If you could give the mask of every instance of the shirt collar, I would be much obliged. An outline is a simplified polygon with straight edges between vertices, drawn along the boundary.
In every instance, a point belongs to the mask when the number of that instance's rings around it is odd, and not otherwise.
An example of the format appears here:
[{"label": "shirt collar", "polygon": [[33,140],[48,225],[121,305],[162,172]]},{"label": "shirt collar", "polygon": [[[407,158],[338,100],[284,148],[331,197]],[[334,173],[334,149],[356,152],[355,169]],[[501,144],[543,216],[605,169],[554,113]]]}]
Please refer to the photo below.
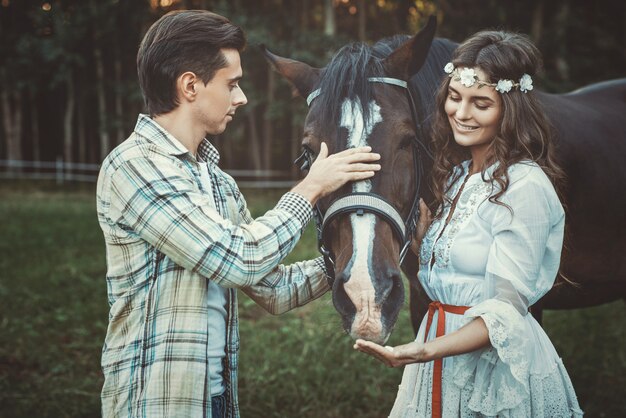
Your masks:
[{"label": "shirt collar", "polygon": [[[137,121],[134,131],[165,151],[169,154],[178,156],[186,154],[192,155],[188,149],[172,135],[168,132],[149,116],[145,114],[140,114]],[[198,156],[201,160],[211,162],[216,165],[219,163],[220,155],[216,148],[205,137],[199,145],[198,150]]]},{"label": "shirt collar", "polygon": [[205,138],[198,146],[198,154],[201,159],[205,161],[209,161],[216,165],[219,163],[220,157],[219,153],[215,147],[210,143],[208,139]]},{"label": "shirt collar", "polygon": [[[493,163],[485,169],[486,179],[488,179],[492,178],[494,171],[499,167],[499,163],[500,162],[496,161]],[[466,160],[461,163],[462,177],[465,177],[469,172],[469,168],[472,161],[471,159],[467,160]],[[479,175],[478,178],[482,178],[482,175]],[[477,174],[481,174],[481,172],[477,172],[479,173],[474,173]]]}]

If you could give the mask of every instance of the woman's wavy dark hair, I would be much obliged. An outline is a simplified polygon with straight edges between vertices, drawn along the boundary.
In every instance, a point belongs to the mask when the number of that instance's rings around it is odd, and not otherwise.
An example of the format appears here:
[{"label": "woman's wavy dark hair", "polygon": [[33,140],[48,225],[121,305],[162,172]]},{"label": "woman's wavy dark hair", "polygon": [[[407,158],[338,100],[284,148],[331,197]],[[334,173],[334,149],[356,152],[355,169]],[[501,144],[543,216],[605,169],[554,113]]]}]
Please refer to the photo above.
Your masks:
[{"label": "woman's wavy dark hair", "polygon": [[[510,92],[502,94],[502,110],[499,130],[489,147],[489,155],[481,174],[484,180],[499,186],[498,191],[488,199],[493,203],[508,206],[498,200],[508,189],[509,184],[508,167],[522,160],[531,160],[537,163],[550,179],[560,197],[565,174],[555,160],[553,128],[547,119],[544,110],[532,91],[524,93],[514,88]],[[534,77],[542,65],[540,53],[527,37],[520,34],[498,31],[482,31],[469,38],[459,46],[453,54],[452,61],[455,67],[480,68],[486,75],[489,83],[496,83],[501,79],[519,80],[524,73]],[[459,172],[454,179],[454,167],[463,161],[471,158],[470,150],[456,143],[444,108],[447,97],[450,79],[447,75],[437,93],[436,102],[437,110],[433,124],[432,146],[435,152],[435,159],[432,174],[434,197],[438,208],[447,200],[446,193],[451,185],[458,180]],[[485,169],[496,162],[500,163],[489,178]]]}]

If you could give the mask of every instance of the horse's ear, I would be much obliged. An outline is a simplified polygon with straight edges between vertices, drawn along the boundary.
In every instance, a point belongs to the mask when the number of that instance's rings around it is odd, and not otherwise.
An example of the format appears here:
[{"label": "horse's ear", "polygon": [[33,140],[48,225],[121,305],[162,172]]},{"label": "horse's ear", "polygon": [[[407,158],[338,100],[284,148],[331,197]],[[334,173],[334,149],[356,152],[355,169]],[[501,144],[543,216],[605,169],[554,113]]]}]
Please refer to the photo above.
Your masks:
[{"label": "horse's ear", "polygon": [[296,93],[305,98],[311,93],[319,80],[320,69],[312,67],[302,62],[286,58],[281,57],[270,52],[264,45],[259,45],[265,57],[274,69],[290,82],[291,85],[296,89]]},{"label": "horse's ear", "polygon": [[405,80],[410,79],[421,68],[425,61],[435,34],[437,24],[435,16],[430,16],[426,26],[410,39],[403,44],[384,60],[384,64],[387,74],[394,77]]}]

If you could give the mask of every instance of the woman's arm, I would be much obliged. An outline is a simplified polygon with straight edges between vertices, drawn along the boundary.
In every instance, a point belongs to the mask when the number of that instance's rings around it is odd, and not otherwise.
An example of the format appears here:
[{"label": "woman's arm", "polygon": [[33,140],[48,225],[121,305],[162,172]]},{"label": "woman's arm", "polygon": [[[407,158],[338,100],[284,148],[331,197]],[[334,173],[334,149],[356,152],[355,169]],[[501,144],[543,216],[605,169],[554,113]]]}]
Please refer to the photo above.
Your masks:
[{"label": "woman's arm", "polygon": [[468,353],[486,347],[490,344],[488,329],[482,318],[478,317],[456,331],[442,336],[425,343],[417,341],[395,347],[385,347],[369,341],[358,339],[353,347],[357,350],[375,357],[389,367],[398,367],[413,363],[433,361],[445,357]]}]

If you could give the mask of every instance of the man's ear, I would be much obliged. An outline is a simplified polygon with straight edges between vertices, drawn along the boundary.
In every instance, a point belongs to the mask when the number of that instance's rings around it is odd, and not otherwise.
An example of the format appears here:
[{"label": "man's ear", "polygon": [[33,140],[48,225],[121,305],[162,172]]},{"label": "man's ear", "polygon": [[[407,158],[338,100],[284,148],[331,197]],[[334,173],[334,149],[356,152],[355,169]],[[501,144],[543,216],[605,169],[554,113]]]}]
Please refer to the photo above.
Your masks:
[{"label": "man's ear", "polygon": [[182,100],[183,99],[189,101],[194,101],[197,93],[195,85],[198,81],[202,81],[192,72],[188,71],[180,75],[177,80],[176,84],[178,97]]},{"label": "man's ear", "polygon": [[417,34],[400,46],[383,61],[386,71],[389,76],[405,80],[409,80],[413,75],[419,71],[426,59],[433,39],[435,34],[437,24],[435,16],[430,16],[426,26],[420,30]]},{"label": "man's ear", "polygon": [[260,45],[262,52],[272,67],[288,81],[290,82],[296,93],[305,98],[312,92],[319,81],[320,75],[320,69],[314,68],[304,63],[290,59],[281,57],[270,52],[264,45]]}]

